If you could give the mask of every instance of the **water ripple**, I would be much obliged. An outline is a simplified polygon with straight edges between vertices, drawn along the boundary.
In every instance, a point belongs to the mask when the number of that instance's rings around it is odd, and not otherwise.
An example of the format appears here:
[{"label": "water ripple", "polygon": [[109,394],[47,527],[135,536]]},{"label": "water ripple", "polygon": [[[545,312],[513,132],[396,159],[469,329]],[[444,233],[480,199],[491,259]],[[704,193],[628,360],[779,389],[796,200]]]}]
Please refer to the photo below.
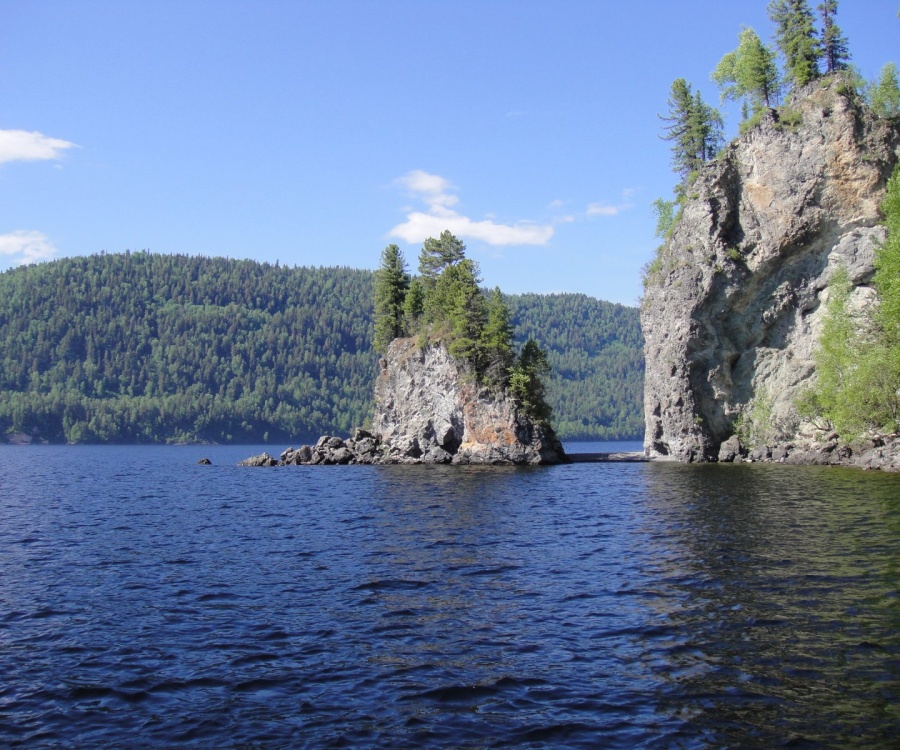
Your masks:
[{"label": "water ripple", "polygon": [[215,466],[197,470],[194,449],[57,448],[0,449],[4,467],[0,515],[0,745],[12,747],[320,748],[517,747],[535,748],[884,747],[894,744],[900,709],[900,478],[827,469],[582,464],[545,470],[468,467],[354,467],[325,473],[313,466],[275,472],[241,471],[207,447]]}]

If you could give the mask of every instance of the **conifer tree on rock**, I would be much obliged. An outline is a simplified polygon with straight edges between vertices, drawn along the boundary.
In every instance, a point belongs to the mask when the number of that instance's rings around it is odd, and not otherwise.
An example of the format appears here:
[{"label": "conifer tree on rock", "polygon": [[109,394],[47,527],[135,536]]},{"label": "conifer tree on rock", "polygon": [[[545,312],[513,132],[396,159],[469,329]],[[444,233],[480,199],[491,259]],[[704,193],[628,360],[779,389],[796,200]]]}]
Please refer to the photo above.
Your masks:
[{"label": "conifer tree on rock", "polygon": [[533,339],[528,339],[521,350],[518,360],[513,367],[510,378],[510,391],[525,413],[534,419],[541,422],[547,422],[551,414],[551,410],[545,399],[545,389],[542,377],[549,375],[550,369],[546,354]]},{"label": "conifer tree on rock", "polygon": [[768,7],[769,18],[776,24],[776,43],[784,58],[787,78],[798,88],[819,76],[818,63],[822,55],[821,45],[818,39],[814,23],[814,16],[806,0],[771,0]]},{"label": "conifer tree on rock", "polygon": [[775,104],[780,93],[780,81],[773,51],[762,42],[754,30],[748,27],[740,32],[738,48],[726,54],[720,61],[711,76],[720,88],[722,99],[735,101],[743,99],[745,107],[744,116],[758,113],[763,107],[770,108]]},{"label": "conifer tree on rock", "polygon": [[721,115],[717,110],[703,102],[700,92],[692,93],[690,84],[682,77],[673,82],[667,102],[669,109],[668,117],[659,116],[666,123],[664,139],[672,142],[672,163],[674,171],[685,180],[702,164],[714,156],[723,143],[723,123]]},{"label": "conifer tree on rock", "polygon": [[487,304],[487,320],[480,337],[479,346],[485,380],[494,387],[505,388],[508,383],[510,371],[515,358],[512,345],[513,335],[509,309],[499,288],[494,288]]},{"label": "conifer tree on rock", "polygon": [[837,10],[837,0],[823,0],[818,7],[822,20],[821,46],[822,58],[825,64],[825,73],[831,73],[846,69],[851,56],[848,50],[848,41],[834,20]]},{"label": "conifer tree on rock", "polygon": [[419,272],[426,287],[431,286],[443,269],[450,265],[460,262],[465,258],[465,244],[448,230],[444,230],[438,239],[429,237],[424,242],[419,258]]},{"label": "conifer tree on rock", "polygon": [[879,80],[870,85],[868,93],[870,105],[877,115],[881,117],[892,117],[900,115],[900,84],[898,84],[898,74],[897,67],[892,63],[888,63],[882,68]]},{"label": "conifer tree on rock", "polygon": [[410,282],[402,252],[396,244],[390,244],[382,252],[381,264],[374,276],[374,306],[375,318],[374,322],[375,336],[374,345],[377,352],[384,353],[392,340],[404,333],[404,302]]}]

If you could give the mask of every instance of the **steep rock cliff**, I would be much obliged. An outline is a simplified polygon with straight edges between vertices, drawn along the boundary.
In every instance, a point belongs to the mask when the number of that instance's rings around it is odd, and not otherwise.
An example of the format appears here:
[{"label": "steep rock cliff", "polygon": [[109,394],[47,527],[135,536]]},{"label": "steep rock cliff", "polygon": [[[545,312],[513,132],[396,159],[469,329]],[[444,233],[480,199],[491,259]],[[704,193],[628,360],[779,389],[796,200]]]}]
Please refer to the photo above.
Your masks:
[{"label": "steep rock cliff", "polygon": [[645,343],[645,453],[688,461],[716,459],[722,442],[732,435],[741,421],[755,425],[754,441],[772,444],[794,439],[802,427],[794,402],[814,377],[813,356],[821,331],[829,278],[840,265],[848,269],[853,286],[851,305],[862,306],[871,303],[874,250],[885,237],[878,210],[887,178],[900,153],[900,129],[895,122],[875,119],[839,79],[811,84],[789,104],[802,121],[790,127],[770,114],[760,125],[730,144],[719,159],[703,168],[689,190],[681,217],[650,273],[641,312]]},{"label": "steep rock cliff", "polygon": [[381,363],[375,387],[375,410],[372,432],[380,436],[386,459],[401,462],[521,464],[553,464],[567,460],[562,447],[552,430],[527,418],[509,397],[496,394],[478,385],[471,374],[439,344],[420,346],[415,338],[394,339]]}]

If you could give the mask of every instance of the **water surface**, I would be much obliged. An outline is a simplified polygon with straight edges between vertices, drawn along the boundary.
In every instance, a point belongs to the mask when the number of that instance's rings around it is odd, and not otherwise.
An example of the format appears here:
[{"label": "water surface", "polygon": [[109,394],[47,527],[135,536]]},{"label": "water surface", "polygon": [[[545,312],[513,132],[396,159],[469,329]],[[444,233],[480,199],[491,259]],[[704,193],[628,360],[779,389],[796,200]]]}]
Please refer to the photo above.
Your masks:
[{"label": "water surface", "polygon": [[[263,448],[2,447],[0,457],[0,745],[15,747],[323,748],[328,747],[536,747],[893,747],[900,725],[900,477],[842,469],[747,465],[585,464],[548,468],[411,467],[327,467],[237,468],[233,463]],[[202,455],[215,465],[195,465]]]}]

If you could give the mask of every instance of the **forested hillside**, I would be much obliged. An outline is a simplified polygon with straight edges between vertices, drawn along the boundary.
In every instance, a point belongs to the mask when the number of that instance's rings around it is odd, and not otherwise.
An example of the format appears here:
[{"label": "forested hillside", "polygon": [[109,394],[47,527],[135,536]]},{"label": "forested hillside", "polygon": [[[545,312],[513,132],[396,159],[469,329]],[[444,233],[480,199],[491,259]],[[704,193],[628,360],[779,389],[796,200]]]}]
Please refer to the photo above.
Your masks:
[{"label": "forested hillside", "polygon": [[553,425],[562,439],[609,439],[640,438],[643,434],[643,340],[636,309],[606,302],[581,294],[559,294],[547,295],[527,294],[507,297],[518,344],[532,337],[546,351],[552,370],[547,399],[553,410]]},{"label": "forested hillside", "polygon": [[[342,268],[289,268],[229,259],[163,255],[142,252],[71,258],[0,273],[0,435],[23,431],[51,441],[87,442],[258,441],[282,442],[345,432],[367,421],[378,358],[372,347],[372,272]],[[547,352],[554,371],[549,397],[560,436],[607,439],[639,436],[642,428],[641,397],[643,367],[637,310],[576,295],[507,297],[518,341],[532,336]]]}]

